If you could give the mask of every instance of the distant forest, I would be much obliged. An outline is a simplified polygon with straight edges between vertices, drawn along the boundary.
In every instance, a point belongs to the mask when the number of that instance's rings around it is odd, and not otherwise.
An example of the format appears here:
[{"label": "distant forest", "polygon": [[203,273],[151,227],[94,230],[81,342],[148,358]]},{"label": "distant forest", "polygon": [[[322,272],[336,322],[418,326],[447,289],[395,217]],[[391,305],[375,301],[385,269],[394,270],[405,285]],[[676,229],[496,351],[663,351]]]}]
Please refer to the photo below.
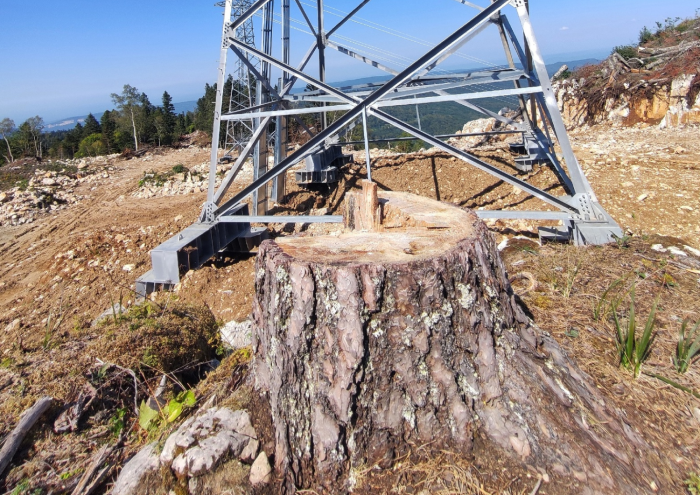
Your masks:
[{"label": "distant forest", "polygon": [[[145,146],[169,146],[178,142],[182,136],[198,130],[212,135],[216,90],[216,85],[205,84],[203,96],[198,99],[195,110],[176,114],[171,97],[166,90],[161,97],[160,105],[154,105],[146,94],[127,84],[120,94],[111,94],[115,109],[105,111],[98,120],[93,114],[88,115],[83,124],[78,123],[74,129],[45,132],[45,121],[39,116],[31,117],[17,127],[9,117],[0,121],[0,136],[4,142],[0,158],[0,165],[25,157],[64,159],[91,157],[139,149]],[[456,103],[440,103],[420,106],[420,123],[423,130],[432,134],[446,134],[458,132],[465,123],[481,116],[476,112]],[[380,120],[371,117],[368,122],[370,139],[384,139],[400,137],[406,134]],[[418,117],[415,105],[389,108],[387,112],[414,126],[418,126]],[[362,125],[357,125],[340,137],[345,141],[360,141],[363,136]],[[319,129],[319,114],[304,114],[301,119],[307,127]],[[295,119],[290,119],[289,125],[292,138],[302,138],[303,131]],[[482,105],[494,111],[500,110],[504,105],[503,101],[487,100]],[[403,142],[398,146],[408,151],[426,146],[419,142]],[[223,88],[223,95],[231,95],[232,84],[237,84],[230,75]],[[330,123],[343,114],[339,112],[329,112]],[[226,133],[222,122],[221,142],[223,146]]]},{"label": "distant forest", "polygon": [[0,165],[25,157],[61,159],[83,158],[122,152],[127,149],[136,150],[144,146],[157,146],[170,145],[178,141],[180,136],[192,131],[203,123],[196,121],[198,112],[175,114],[172,99],[167,91],[163,93],[160,106],[153,105],[146,94],[129,85],[125,85],[121,94],[112,94],[111,97],[116,109],[104,111],[99,120],[90,113],[83,124],[78,123],[72,130],[44,132],[45,126],[44,120],[39,116],[29,118],[17,127],[11,119],[6,118],[0,121],[0,135],[6,144],[0,159]]}]

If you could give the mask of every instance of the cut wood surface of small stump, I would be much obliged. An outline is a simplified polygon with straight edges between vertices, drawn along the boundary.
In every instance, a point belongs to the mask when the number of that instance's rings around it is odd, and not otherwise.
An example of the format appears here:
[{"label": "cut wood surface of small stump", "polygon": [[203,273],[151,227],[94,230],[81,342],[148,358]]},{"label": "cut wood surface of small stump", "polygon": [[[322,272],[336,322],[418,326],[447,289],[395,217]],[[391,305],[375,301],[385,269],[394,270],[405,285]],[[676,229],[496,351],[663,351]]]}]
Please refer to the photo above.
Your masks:
[{"label": "cut wood surface of small stump", "polygon": [[472,211],[403,192],[376,192],[376,186],[364,184],[363,192],[350,194],[346,207],[346,225],[366,230],[347,230],[339,235],[280,238],[262,243],[256,263],[256,297],[253,310],[254,369],[257,388],[269,394],[275,432],[275,470],[287,494],[304,487],[337,494],[353,490],[356,471],[369,467],[389,468],[399,457],[420,446],[435,452],[447,450],[477,457],[483,448],[552,479],[547,493],[646,493],[654,479],[638,454],[649,447],[604,402],[588,378],[571,362],[553,339],[533,325],[517,303],[491,234]]}]

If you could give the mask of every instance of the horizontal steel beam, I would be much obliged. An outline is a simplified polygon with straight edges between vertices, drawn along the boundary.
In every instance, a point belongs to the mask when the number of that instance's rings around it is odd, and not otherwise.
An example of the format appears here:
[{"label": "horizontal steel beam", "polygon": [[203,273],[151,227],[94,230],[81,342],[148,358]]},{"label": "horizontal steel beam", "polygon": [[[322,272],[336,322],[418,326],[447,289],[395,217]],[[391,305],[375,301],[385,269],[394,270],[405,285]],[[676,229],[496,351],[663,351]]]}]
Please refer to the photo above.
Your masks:
[{"label": "horizontal steel beam", "polygon": [[[511,71],[502,78],[500,74],[486,75],[476,78],[462,78],[456,81],[444,82],[437,80],[425,81],[420,84],[413,83],[409,86],[404,86],[396,90],[391,94],[384,99],[393,99],[429,93],[434,93],[440,90],[446,90],[459,88],[468,86],[486,84],[490,85],[495,84],[516,81],[527,77],[524,72],[518,71],[516,72]],[[307,92],[287,95],[284,99],[287,101],[330,102],[338,101],[338,99],[319,91]],[[353,96],[360,97],[368,95],[382,85],[375,84],[342,88],[340,86],[338,89]]]},{"label": "horizontal steel beam", "polygon": [[[425,104],[447,102],[456,102],[468,100],[473,100],[494,98],[504,96],[514,96],[528,94],[540,93],[542,89],[538,86],[533,87],[517,88],[512,88],[494,91],[467,93],[449,94],[441,96],[437,96],[407,99],[380,100],[368,107],[371,108],[376,108],[402,106],[411,106]],[[284,110],[276,110],[261,112],[223,115],[221,120],[248,120],[255,117],[259,117],[293,115],[298,115],[310,113],[318,113],[332,111],[348,111],[353,109],[357,105],[338,105],[334,106]],[[514,122],[506,122],[512,125],[521,125]]]},{"label": "horizontal steel beam", "polygon": [[334,111],[347,111],[353,109],[356,105],[336,105],[332,106],[299,108],[286,110],[275,110],[263,112],[255,112],[240,114],[234,114],[222,115],[221,120],[227,121],[228,120],[232,121],[247,120],[256,117],[262,118],[267,117],[290,116],[299,115],[324,113]]},{"label": "horizontal steel beam", "polygon": [[[519,130],[507,130],[503,131],[494,131],[470,133],[463,133],[439,135],[433,136],[439,139],[460,138],[482,136],[500,135],[509,134],[518,134],[524,132]],[[407,141],[418,140],[420,139],[416,137],[396,137],[398,138],[377,139],[369,140],[370,143]],[[364,144],[364,141],[356,141],[344,142],[342,141],[338,144],[346,145]]]},{"label": "horizontal steel beam", "polygon": [[219,222],[230,223],[295,223],[299,224],[308,223],[343,223],[343,215],[334,216],[332,215],[316,216],[304,216],[292,215],[288,216],[274,215],[259,216],[251,215],[226,215],[217,217]]},{"label": "horizontal steel beam", "polygon": [[506,96],[515,96],[529,94],[541,93],[542,89],[539,85],[533,87],[517,88],[510,88],[501,90],[467,93],[446,94],[439,96],[426,97],[409,99],[385,100],[381,100],[370,106],[370,108],[389,107],[407,105],[424,104],[446,102],[464,100],[473,100],[495,98]]},{"label": "horizontal steel beam", "polygon": [[[512,126],[520,130],[529,130],[529,126],[525,124],[515,121],[505,116],[473,103],[467,99],[460,99],[455,102],[459,104],[496,120],[504,124]],[[436,92],[443,96],[447,96],[450,94],[445,91],[440,90]]]},{"label": "horizontal steel beam", "polygon": [[476,210],[475,212],[479,218],[484,219],[504,219],[502,220],[515,219],[544,220],[571,220],[572,216],[569,214],[564,212],[548,211],[525,211],[503,210]]},{"label": "horizontal steel beam", "polygon": [[[475,71],[466,73],[452,73],[436,75],[427,74],[419,78],[411,80],[409,85],[402,86],[394,90],[394,92],[406,90],[406,88],[419,87],[422,85],[435,84],[441,84],[444,82],[453,82],[461,80],[467,81],[471,80],[475,81],[464,85],[494,83],[513,80],[510,78],[503,78],[500,74],[517,74],[517,78],[528,78],[529,76],[522,70],[510,68],[503,69]],[[368,93],[381,87],[386,83],[382,82],[369,83],[337,87],[335,88],[346,93],[367,91]],[[323,92],[317,91],[305,91],[303,94],[311,96],[323,94]],[[486,78],[483,80],[477,80],[477,78]]]}]

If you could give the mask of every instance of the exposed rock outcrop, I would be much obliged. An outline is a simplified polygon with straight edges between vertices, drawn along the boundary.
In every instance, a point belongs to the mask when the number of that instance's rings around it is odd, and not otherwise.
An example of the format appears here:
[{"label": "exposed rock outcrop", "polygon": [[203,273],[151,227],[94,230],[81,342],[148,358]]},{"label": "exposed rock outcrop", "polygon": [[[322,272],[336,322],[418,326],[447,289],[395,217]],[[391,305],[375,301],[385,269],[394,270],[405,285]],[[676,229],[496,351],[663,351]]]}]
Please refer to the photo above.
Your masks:
[{"label": "exposed rock outcrop", "polygon": [[[128,462],[122,470],[112,491],[112,495],[136,495],[168,492],[168,486],[173,483],[185,487],[193,494],[206,492],[214,486],[233,482],[243,489],[250,485],[257,485],[270,482],[271,470],[265,452],[259,452],[260,444],[247,411],[213,407],[187,419],[178,429],[167,438],[159,455],[155,443],[149,444]],[[249,475],[249,482],[245,482],[246,464],[252,464]]]}]

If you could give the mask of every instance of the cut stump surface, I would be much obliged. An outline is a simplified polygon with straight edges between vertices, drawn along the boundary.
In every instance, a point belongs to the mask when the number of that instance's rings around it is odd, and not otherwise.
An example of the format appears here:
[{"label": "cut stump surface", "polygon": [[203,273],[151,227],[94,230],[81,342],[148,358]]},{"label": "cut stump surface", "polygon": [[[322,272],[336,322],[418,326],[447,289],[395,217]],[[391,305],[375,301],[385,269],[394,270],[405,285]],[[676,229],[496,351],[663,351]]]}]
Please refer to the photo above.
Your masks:
[{"label": "cut stump surface", "polygon": [[[571,362],[553,339],[533,325],[518,305],[491,234],[473,212],[406,193],[383,192],[378,195],[381,223],[373,231],[349,231],[336,236],[290,237],[262,243],[256,263],[256,295],[253,312],[254,369],[257,387],[269,394],[276,435],[275,468],[289,494],[298,488],[313,488],[335,493],[353,489],[356,471],[375,465],[385,469],[413,448],[454,451],[477,457],[484,448],[525,468],[550,475],[549,493],[645,493],[654,479],[640,458],[648,445],[625,425],[617,412],[609,409],[588,378]],[[347,224],[358,226],[352,213],[364,198],[349,199]]]}]

